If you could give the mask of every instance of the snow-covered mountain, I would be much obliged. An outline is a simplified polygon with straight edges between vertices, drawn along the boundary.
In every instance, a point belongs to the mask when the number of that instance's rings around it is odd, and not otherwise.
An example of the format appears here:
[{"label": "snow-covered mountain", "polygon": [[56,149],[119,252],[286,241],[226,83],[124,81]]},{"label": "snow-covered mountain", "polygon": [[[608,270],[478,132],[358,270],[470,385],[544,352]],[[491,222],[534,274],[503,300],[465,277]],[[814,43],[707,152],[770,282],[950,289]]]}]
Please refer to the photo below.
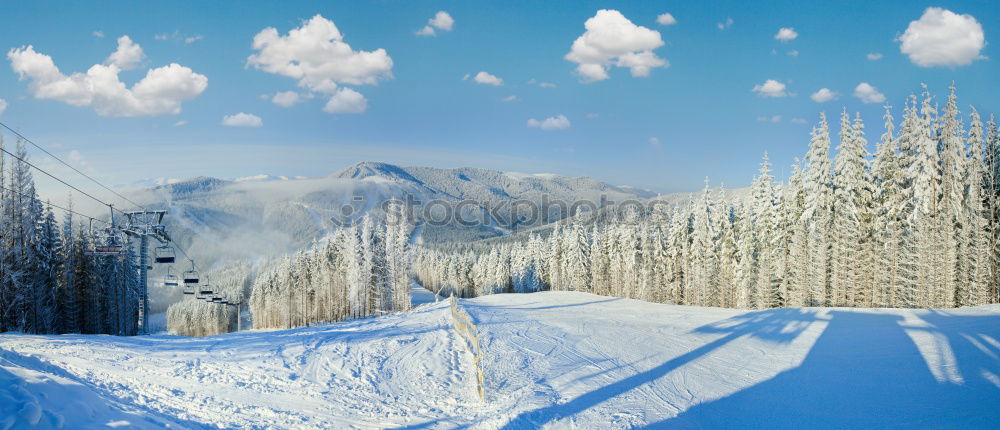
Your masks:
[{"label": "snow-covered mountain", "polygon": [[465,240],[497,236],[515,230],[556,220],[563,215],[554,212],[531,223],[511,219],[510,207],[518,200],[540,204],[543,200],[571,202],[581,200],[598,201],[603,197],[615,201],[648,199],[657,196],[653,191],[612,185],[585,177],[567,177],[550,174],[526,174],[474,168],[447,169],[424,167],[403,167],[379,162],[360,162],[322,178],[294,178],[266,175],[228,180],[206,177],[191,178],[133,191],[132,196],[147,207],[169,209],[166,221],[176,240],[189,249],[191,256],[205,265],[224,260],[281,255],[301,249],[339,227],[340,222],[373,211],[390,198],[405,200],[407,196],[423,204],[436,200],[453,203],[467,199],[494,209],[485,211],[477,205],[467,205],[464,209],[465,219],[484,218],[484,225],[464,226],[453,223],[444,227],[429,227],[424,230],[425,241]]}]

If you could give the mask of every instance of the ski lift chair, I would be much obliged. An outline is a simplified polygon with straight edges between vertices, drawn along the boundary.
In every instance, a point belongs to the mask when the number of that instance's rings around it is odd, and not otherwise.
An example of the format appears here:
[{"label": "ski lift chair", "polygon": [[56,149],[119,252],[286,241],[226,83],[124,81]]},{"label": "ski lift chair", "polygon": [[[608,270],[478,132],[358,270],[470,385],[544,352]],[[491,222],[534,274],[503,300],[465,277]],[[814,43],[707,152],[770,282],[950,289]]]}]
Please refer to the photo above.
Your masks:
[{"label": "ski lift chair", "polygon": [[168,267],[167,273],[165,277],[163,282],[164,286],[169,287],[176,287],[179,285],[178,276],[171,274],[171,267]]},{"label": "ski lift chair", "polygon": [[107,227],[103,229],[95,230],[91,226],[91,233],[93,240],[92,249],[87,252],[88,254],[101,256],[112,255],[119,255],[124,253],[126,240],[124,233],[111,227]]},{"label": "ski lift chair", "polygon": [[173,248],[168,245],[163,245],[155,248],[154,253],[154,259],[155,263],[164,264],[170,264],[175,262],[175,252]]},{"label": "ski lift chair", "polygon": [[205,296],[209,298],[214,295],[214,291],[207,280],[204,284],[201,284],[198,290],[200,295]]},{"label": "ski lift chair", "polygon": [[193,261],[191,263],[191,270],[185,271],[182,275],[183,281],[186,286],[191,286],[195,285],[199,283],[199,273],[195,269]]}]

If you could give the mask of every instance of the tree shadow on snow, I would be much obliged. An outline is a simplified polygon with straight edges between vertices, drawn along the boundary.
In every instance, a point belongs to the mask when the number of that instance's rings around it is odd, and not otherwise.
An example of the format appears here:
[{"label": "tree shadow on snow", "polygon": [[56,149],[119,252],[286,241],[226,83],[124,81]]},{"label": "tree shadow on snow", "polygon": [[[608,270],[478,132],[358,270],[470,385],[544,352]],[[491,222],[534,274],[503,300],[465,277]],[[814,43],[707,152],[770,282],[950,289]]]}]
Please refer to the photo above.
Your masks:
[{"label": "tree shadow on snow", "polygon": [[645,428],[927,428],[996,428],[1000,416],[1000,317],[957,315],[942,311],[913,311],[919,318],[903,318],[902,313],[829,310],[821,317],[817,309],[776,309],[749,313],[694,329],[694,333],[717,333],[723,336],[645,371],[584,394],[565,403],[552,405],[520,414],[505,425],[507,429],[536,428],[551,421],[571,417],[614,397],[627,393],[668,374],[739,338],[752,337],[776,343],[789,343],[814,322],[826,320],[826,325],[800,365],[728,396],[694,406],[669,419],[650,424]]},{"label": "tree shadow on snow", "polygon": [[828,324],[801,364],[772,378],[728,396],[692,407],[673,418],[650,424],[649,428],[997,428],[1000,417],[1000,317],[954,315],[939,311],[914,311],[922,321],[891,314],[841,311],[832,310]]},{"label": "tree shadow on snow", "polygon": [[655,367],[581,395],[565,403],[552,405],[522,413],[511,420],[504,429],[523,429],[536,428],[550,421],[570,417],[597,405],[609,399],[629,392],[666,375],[690,362],[696,360],[741,337],[750,336],[777,343],[789,343],[799,336],[811,323],[818,320],[814,312],[798,309],[777,309],[765,311],[752,312],[698,328],[695,333],[716,333],[725,335],[669,360]]}]

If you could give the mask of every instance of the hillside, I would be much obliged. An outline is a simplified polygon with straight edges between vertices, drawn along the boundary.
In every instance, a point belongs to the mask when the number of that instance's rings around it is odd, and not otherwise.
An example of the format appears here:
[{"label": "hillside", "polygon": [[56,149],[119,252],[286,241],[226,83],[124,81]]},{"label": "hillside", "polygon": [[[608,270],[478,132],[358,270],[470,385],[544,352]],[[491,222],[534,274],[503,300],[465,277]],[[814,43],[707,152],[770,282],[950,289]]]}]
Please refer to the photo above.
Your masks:
[{"label": "hillside", "polygon": [[[233,180],[199,177],[133,190],[129,195],[136,201],[150,208],[166,208],[170,213],[164,220],[174,240],[186,249],[203,269],[217,268],[238,261],[258,261],[299,251],[338,228],[338,221],[357,219],[363,214],[374,212],[388,199],[406,199],[407,195],[424,204],[436,200],[453,203],[463,200],[488,203],[499,210],[483,211],[474,205],[464,208],[464,220],[487,219],[487,224],[464,226],[455,222],[442,226],[427,226],[421,229],[421,240],[430,243],[465,241],[501,236],[559,219],[558,212],[529,224],[518,224],[509,213],[512,202],[520,200],[540,203],[545,199],[571,202],[578,200],[599,201],[602,195],[614,201],[654,198],[656,193],[628,187],[618,187],[583,177],[571,178],[548,174],[531,175],[472,168],[445,169],[425,167],[403,167],[377,162],[360,162],[323,178],[292,178],[265,174]],[[154,310],[161,311],[177,297],[154,289],[152,294]],[[152,278],[159,279],[164,269],[158,266]],[[178,260],[178,269],[186,270],[186,262]],[[351,215],[344,217],[345,208],[350,208]]]},{"label": "hillside", "polygon": [[116,423],[151,428],[171,424],[187,427],[303,426],[349,428],[536,428],[546,426],[558,428],[834,428],[935,427],[992,428],[1000,417],[995,401],[1000,394],[1000,306],[943,310],[781,309],[756,311],[670,306],[580,293],[548,292],[532,294],[491,296],[460,301],[481,329],[487,402],[477,401],[468,357],[452,330],[447,302],[425,304],[408,313],[290,330],[244,332],[203,338],[0,335],[0,426],[37,422],[43,428],[60,423],[88,426]]},{"label": "hillside", "polygon": [[[361,162],[326,177],[292,179],[267,175],[233,181],[201,177],[133,191],[132,196],[149,207],[166,207],[171,213],[165,220],[179,242],[189,246],[197,260],[208,262],[282,254],[299,250],[338,227],[332,220],[342,218],[345,206],[353,207],[352,218],[371,211],[390,198],[403,199],[408,195],[425,204],[436,199],[448,202],[464,200],[494,204],[501,209],[488,214],[488,225],[468,227],[456,224],[424,231],[424,240],[435,241],[491,237],[503,234],[512,227],[525,228],[531,225],[513,225],[509,210],[512,201],[523,200],[539,203],[543,198],[570,202],[578,200],[599,201],[602,195],[615,202],[630,199],[642,200],[655,197],[655,193],[628,187],[619,187],[582,177],[570,178],[554,175],[528,175],[473,168],[445,169],[422,167],[402,167],[376,162]],[[533,223],[537,225],[558,219],[559,213]],[[467,214],[468,220],[484,215],[477,209]]]}]

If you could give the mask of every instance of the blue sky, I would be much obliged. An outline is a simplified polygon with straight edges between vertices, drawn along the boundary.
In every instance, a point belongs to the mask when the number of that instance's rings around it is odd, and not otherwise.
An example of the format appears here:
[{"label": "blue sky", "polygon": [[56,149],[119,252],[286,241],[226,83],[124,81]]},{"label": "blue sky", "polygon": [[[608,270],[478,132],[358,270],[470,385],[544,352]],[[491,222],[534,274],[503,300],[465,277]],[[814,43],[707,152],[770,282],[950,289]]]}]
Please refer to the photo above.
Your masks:
[{"label": "blue sky", "polygon": [[[1000,112],[1000,71],[992,38],[1000,29],[1000,7],[985,1],[760,2],[482,1],[265,2],[142,2],[5,2],[0,8],[5,20],[0,36],[7,51],[32,45],[34,53],[48,56],[65,76],[106,63],[124,34],[144,54],[135,62],[122,61],[118,78],[129,88],[152,70],[175,63],[208,80],[206,86],[178,103],[145,105],[137,111],[102,112],[100,101],[68,103],[69,95],[40,97],[29,73],[21,80],[9,51],[0,70],[0,97],[8,104],[0,119],[109,183],[124,184],[147,178],[180,178],[202,175],[229,178],[259,174],[319,176],[360,160],[445,167],[472,166],[527,172],[549,172],[671,191],[697,190],[705,176],[733,187],[748,185],[764,150],[769,152],[779,178],[805,152],[809,130],[821,111],[836,116],[842,108],[862,113],[872,142],[881,134],[881,102],[854,97],[856,86],[865,81],[896,107],[924,81],[941,97],[954,79],[963,106],[974,105],[982,112]],[[250,63],[254,36],[270,26],[283,38],[318,14],[335,25],[353,52],[384,50],[392,65],[357,75],[332,77],[336,91]],[[603,9],[616,10],[645,36],[656,30],[663,45],[647,50],[670,67],[655,66],[639,72],[605,63],[608,78],[590,83],[566,57],[585,30],[584,23]],[[966,39],[941,53],[917,45],[904,54],[902,37],[930,6],[956,14],[949,23],[981,28],[986,44],[970,48]],[[329,99],[346,88],[364,98],[364,111],[354,102],[336,114],[323,111]],[[416,35],[438,11],[446,11],[454,22],[450,30],[436,27],[434,36]],[[223,117],[242,112],[261,118],[261,127],[223,126]],[[293,90],[305,100],[287,108],[271,102],[270,95]],[[809,96],[824,87],[838,94],[835,99],[819,104]],[[502,85],[478,84],[474,78],[481,71],[502,79]],[[529,121],[560,117],[554,130],[529,126]],[[772,79],[785,88],[768,93],[752,89]],[[795,39],[776,40],[780,28],[793,29]],[[665,12],[677,21],[665,26],[656,21]]]}]

